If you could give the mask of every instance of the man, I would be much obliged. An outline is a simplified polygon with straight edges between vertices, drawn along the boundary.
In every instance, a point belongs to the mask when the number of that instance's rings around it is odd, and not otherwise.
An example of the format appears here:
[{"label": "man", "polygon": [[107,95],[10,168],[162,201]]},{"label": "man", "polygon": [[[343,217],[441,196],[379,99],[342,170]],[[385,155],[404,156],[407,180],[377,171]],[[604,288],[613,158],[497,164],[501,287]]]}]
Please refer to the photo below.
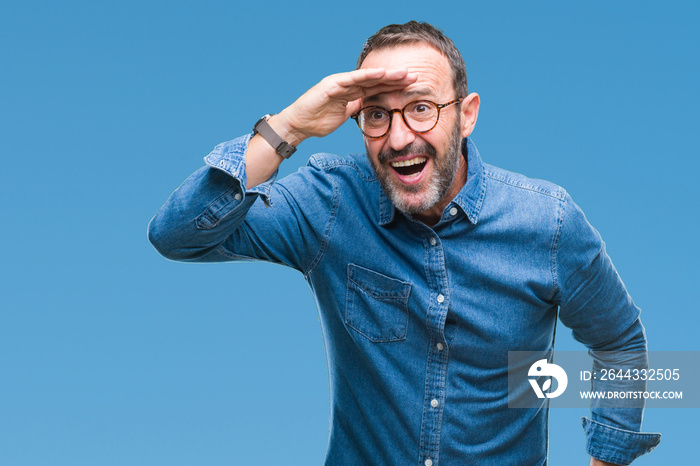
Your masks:
[{"label": "man", "polygon": [[[208,165],[194,173],[171,196],[149,225],[149,238],[160,253],[173,260],[212,261],[259,259],[285,264],[302,272],[312,288],[319,307],[328,356],[331,391],[331,430],[326,462],[333,465],[422,464],[542,465],[547,463],[547,404],[541,409],[508,409],[508,351],[552,351],[557,314],[591,350],[647,351],[639,314],[606,254],[602,240],[562,188],[484,164],[470,138],[478,116],[479,95],[468,93],[464,61],[450,39],[425,22],[385,26],[366,42],[355,71],[328,76],[280,113],[260,120],[251,134],[218,146],[204,159]],[[592,418],[583,420],[593,465],[626,464],[658,445],[658,434],[641,434],[641,409],[593,409]],[[368,155],[343,158],[327,154],[313,156],[306,167],[280,181],[274,181],[277,168],[307,137],[328,135],[352,116],[362,131]]]}]

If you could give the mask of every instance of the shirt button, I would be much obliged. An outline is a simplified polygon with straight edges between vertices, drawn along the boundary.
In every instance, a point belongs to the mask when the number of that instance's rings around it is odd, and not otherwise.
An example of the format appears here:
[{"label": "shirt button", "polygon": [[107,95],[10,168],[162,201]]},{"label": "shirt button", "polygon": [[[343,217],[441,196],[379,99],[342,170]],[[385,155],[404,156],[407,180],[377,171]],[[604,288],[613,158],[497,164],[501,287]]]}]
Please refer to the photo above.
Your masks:
[{"label": "shirt button", "polygon": [[240,193],[236,193],[238,194],[235,194],[234,199],[236,200],[240,200],[242,197]]},{"label": "shirt button", "polygon": [[431,399],[431,405],[433,408],[437,408],[439,404],[438,400],[437,399],[433,399],[432,401]]},{"label": "shirt button", "polygon": [[438,342],[436,346],[439,351],[442,351],[444,349],[444,345],[442,343]]},{"label": "shirt button", "polygon": [[426,466],[432,466],[433,464],[432,460],[430,459],[426,459],[424,463],[425,465]]},{"label": "shirt button", "polygon": [[449,212],[451,216],[455,216],[457,214],[458,210],[456,207],[452,207]]},{"label": "shirt button", "polygon": [[440,293],[437,297],[437,302],[440,303],[444,302],[444,298],[445,299],[443,295],[441,294]]},{"label": "shirt button", "polygon": [[431,246],[435,246],[437,242],[437,240],[433,237],[431,237],[429,241]]}]

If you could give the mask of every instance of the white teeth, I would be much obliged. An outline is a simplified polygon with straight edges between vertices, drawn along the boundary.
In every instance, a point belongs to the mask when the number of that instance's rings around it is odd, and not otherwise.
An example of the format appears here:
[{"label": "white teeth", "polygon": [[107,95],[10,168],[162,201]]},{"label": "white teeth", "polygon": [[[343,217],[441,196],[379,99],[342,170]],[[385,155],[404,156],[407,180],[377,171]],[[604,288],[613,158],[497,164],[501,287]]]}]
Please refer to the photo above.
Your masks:
[{"label": "white teeth", "polygon": [[428,159],[425,157],[417,157],[412,159],[401,161],[391,162],[391,166],[394,167],[405,167],[423,163]]}]

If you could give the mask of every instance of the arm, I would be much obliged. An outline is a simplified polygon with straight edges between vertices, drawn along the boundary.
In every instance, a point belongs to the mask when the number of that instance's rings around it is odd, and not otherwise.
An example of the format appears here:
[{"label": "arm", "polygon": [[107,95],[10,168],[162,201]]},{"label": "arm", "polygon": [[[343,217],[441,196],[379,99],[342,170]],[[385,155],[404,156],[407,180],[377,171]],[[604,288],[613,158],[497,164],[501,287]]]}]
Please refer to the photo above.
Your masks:
[{"label": "arm", "polygon": [[[643,368],[648,366],[646,336],[639,316],[641,312],[633,302],[606,252],[604,244],[597,231],[591,227],[578,207],[567,194],[561,204],[561,223],[553,251],[558,293],[556,298],[560,306],[560,320],[572,330],[575,339],[585,344],[594,360],[594,367]],[[583,425],[587,438],[587,450],[594,460],[626,465],[656,447],[660,440],[660,434],[641,433],[643,402],[624,406],[617,402],[613,405],[603,400],[595,400],[591,406],[591,419],[583,418]],[[595,380],[591,390],[612,391],[621,389],[619,382]],[[646,385],[642,380],[637,387],[624,386],[625,389],[644,390]]]},{"label": "arm", "polygon": [[[271,117],[269,122],[273,129],[286,141],[295,146],[311,136],[322,137],[333,132],[345,122],[349,117],[360,109],[361,99],[371,95],[402,89],[416,80],[416,75],[409,75],[406,70],[361,69],[329,76],[308,91],[278,115]],[[246,154],[246,163],[248,171],[247,188],[252,187],[270,178],[284,159],[260,136],[256,135],[251,141]]]},{"label": "arm", "polygon": [[[244,258],[257,258],[280,262],[303,269],[300,247],[312,247],[305,242],[300,246],[292,243],[289,238],[299,238],[302,225],[293,225],[298,219],[296,208],[304,203],[294,200],[287,190],[280,188],[273,193],[281,200],[273,215],[254,201],[260,196],[269,205],[276,172],[283,159],[260,135],[243,137],[218,146],[205,159],[207,165],[190,176],[170,197],[149,224],[148,235],[151,242],[160,253],[173,260],[200,261],[223,261]],[[361,97],[402,89],[416,80],[405,70],[363,69],[327,77],[278,114],[269,119],[270,126],[286,141],[295,145],[312,136],[321,137],[331,133],[359,109]],[[295,182],[317,183],[319,177],[305,171]]]}]

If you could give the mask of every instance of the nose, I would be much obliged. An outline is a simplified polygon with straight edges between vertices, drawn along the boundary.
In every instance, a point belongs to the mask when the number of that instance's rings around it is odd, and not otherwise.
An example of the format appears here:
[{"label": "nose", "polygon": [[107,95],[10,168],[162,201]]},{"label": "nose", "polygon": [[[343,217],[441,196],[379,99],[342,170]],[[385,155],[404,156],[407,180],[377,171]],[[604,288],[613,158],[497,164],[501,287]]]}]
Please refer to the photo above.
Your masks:
[{"label": "nose", "polygon": [[416,136],[414,132],[407,126],[400,113],[397,111],[392,114],[392,120],[390,130],[387,136],[390,147],[397,151],[402,149],[413,142]]}]

